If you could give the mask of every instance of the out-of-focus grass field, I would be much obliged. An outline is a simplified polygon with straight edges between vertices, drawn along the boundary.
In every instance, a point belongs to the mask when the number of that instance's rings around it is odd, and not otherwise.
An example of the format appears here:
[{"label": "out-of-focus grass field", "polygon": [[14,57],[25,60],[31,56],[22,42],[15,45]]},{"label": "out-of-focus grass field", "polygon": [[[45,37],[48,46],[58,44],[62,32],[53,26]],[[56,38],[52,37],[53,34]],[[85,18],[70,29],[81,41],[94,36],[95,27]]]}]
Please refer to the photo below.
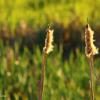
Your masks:
[{"label": "out-of-focus grass field", "polygon": [[[40,49],[37,47],[32,55],[32,52],[31,54],[27,47],[25,47],[23,53],[19,54],[19,49],[17,43],[14,48],[15,49],[12,49],[8,46],[4,47],[4,46],[1,41],[0,44],[0,88],[0,92],[2,95],[6,95],[6,97],[4,99],[2,96],[2,100],[37,100],[38,90],[39,92],[38,85],[40,77],[41,62],[42,56]],[[70,56],[69,60],[63,62],[62,59],[62,49],[58,52],[55,46],[54,52],[48,56],[46,66],[45,82],[44,87],[43,100],[90,100],[89,91],[89,66],[86,58],[85,55],[78,50],[75,52],[77,52],[77,56],[75,59],[72,52],[70,55]],[[100,80],[97,80],[95,77],[95,96],[96,100],[99,100],[100,98]],[[95,72],[98,76],[100,73],[100,59],[96,59],[95,63],[94,61],[95,67]]]},{"label": "out-of-focus grass field", "polygon": [[[92,27],[95,32],[95,36],[96,44],[99,49],[100,45],[100,0],[94,0],[96,1],[88,0],[0,0],[0,100],[39,100],[37,98],[39,90],[38,86],[40,81],[40,77],[42,60],[42,49],[44,44],[45,34],[46,27],[50,24],[53,26],[54,32],[54,44],[55,46],[53,52],[48,55],[46,65],[46,69],[44,87],[43,100],[90,100],[90,90],[89,81],[90,77],[89,72],[89,66],[88,61],[85,55],[84,48],[85,48],[84,41],[84,27],[87,22],[87,20]],[[100,100],[100,57],[98,53],[98,56],[94,57],[95,89],[95,100]]]}]

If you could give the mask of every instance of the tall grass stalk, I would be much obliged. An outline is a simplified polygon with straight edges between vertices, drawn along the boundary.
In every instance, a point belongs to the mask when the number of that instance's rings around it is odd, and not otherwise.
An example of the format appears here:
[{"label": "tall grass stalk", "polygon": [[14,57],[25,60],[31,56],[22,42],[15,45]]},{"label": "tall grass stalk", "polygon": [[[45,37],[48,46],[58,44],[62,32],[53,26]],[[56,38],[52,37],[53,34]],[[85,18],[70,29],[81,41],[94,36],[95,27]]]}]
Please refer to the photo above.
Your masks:
[{"label": "tall grass stalk", "polygon": [[52,51],[53,51],[53,44],[52,46],[53,38],[53,30],[50,30],[50,26],[47,30],[47,33],[45,41],[45,45],[43,49],[42,63],[41,77],[40,82],[40,86],[39,90],[40,88],[39,95],[39,100],[42,100],[43,96],[44,84],[45,74],[46,60],[48,54]]},{"label": "tall grass stalk", "polygon": [[90,27],[88,23],[85,28],[85,42],[86,46],[85,49],[85,53],[86,55],[89,60],[90,72],[90,88],[91,96],[91,100],[94,100],[94,72],[93,59],[93,55],[98,54],[98,48],[96,48],[96,47],[93,42],[94,42],[93,36],[94,34],[94,32]]},{"label": "tall grass stalk", "polygon": [[44,85],[45,72],[46,59],[47,55],[44,53],[43,52],[42,61],[42,65],[41,74],[40,87],[39,96],[39,100],[42,100],[43,91]]},{"label": "tall grass stalk", "polygon": [[94,100],[94,72],[93,59],[93,55],[91,55],[90,59],[89,57],[89,61],[90,73],[90,86],[91,96],[91,100]]}]

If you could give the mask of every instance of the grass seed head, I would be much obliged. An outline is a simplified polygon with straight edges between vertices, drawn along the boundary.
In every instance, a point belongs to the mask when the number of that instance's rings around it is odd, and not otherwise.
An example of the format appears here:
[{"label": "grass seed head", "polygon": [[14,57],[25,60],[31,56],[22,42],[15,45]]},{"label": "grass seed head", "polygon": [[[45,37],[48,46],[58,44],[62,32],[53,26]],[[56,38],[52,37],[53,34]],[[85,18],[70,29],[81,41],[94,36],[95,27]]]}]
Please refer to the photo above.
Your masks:
[{"label": "grass seed head", "polygon": [[52,42],[53,44],[53,34],[54,30],[52,30],[49,28],[48,27],[47,32],[45,42],[45,47],[44,45],[43,52],[47,54],[48,54],[52,51],[53,51],[54,46],[53,46]]},{"label": "grass seed head", "polygon": [[94,45],[93,41],[94,43],[93,34],[94,36],[94,32],[90,27],[88,23],[85,28],[85,42],[86,46],[85,49],[85,53],[88,58],[92,55],[98,54],[98,48]]}]

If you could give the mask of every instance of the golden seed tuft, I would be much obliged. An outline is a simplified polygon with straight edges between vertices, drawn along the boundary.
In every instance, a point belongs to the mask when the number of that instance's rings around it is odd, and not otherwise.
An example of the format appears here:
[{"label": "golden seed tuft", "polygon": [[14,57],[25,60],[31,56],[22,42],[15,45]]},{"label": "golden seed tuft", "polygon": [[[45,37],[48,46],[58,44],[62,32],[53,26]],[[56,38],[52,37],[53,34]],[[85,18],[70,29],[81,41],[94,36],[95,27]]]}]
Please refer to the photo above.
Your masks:
[{"label": "golden seed tuft", "polygon": [[48,28],[46,37],[45,41],[45,45],[43,49],[43,52],[47,54],[48,54],[52,51],[53,51],[54,46],[53,46],[52,42],[53,44],[53,34],[54,30],[52,30],[49,28]]},{"label": "golden seed tuft", "polygon": [[85,42],[86,46],[85,49],[85,53],[88,58],[92,55],[98,54],[98,48],[94,45],[93,41],[94,43],[93,34],[94,36],[94,32],[90,27],[88,23],[85,28]]}]

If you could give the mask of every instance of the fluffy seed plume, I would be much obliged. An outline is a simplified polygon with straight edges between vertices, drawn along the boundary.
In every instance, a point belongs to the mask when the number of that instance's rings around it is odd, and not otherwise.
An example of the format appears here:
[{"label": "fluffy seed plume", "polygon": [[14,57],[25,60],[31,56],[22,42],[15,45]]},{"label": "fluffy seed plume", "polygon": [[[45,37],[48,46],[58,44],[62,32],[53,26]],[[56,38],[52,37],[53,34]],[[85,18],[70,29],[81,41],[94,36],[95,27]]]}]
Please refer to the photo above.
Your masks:
[{"label": "fluffy seed plume", "polygon": [[85,49],[85,53],[88,58],[90,58],[91,54],[92,55],[98,54],[98,47],[97,49],[93,42],[95,41],[93,38],[94,32],[90,27],[88,23],[85,28],[85,42],[86,46]]},{"label": "fluffy seed plume", "polygon": [[43,52],[47,54],[48,54],[52,51],[53,51],[54,46],[53,46],[52,42],[53,44],[53,34],[54,30],[51,30],[49,27],[47,30],[47,33],[45,41],[45,45],[43,49]]}]

